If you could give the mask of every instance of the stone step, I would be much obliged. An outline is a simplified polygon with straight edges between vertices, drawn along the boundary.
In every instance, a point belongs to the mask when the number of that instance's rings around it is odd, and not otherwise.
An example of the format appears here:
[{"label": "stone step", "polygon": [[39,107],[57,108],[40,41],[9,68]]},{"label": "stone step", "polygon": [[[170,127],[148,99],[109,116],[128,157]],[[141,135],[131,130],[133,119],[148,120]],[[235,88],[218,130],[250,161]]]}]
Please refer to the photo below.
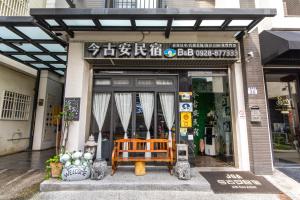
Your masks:
[{"label": "stone step", "polygon": [[178,178],[169,174],[168,168],[154,167],[147,167],[147,174],[144,176],[135,176],[133,167],[120,167],[117,171],[114,176],[110,176],[111,170],[108,170],[106,177],[102,180],[97,181],[93,180],[89,180],[68,182],[61,181],[53,179],[47,180],[42,183],[40,187],[41,192],[69,191],[75,190],[78,191],[91,191],[116,190],[120,190],[155,191],[153,190],[162,191],[201,191],[205,192],[210,191],[210,186],[208,182],[204,179],[196,169],[192,169],[191,172],[192,180],[178,180]]},{"label": "stone step", "polygon": [[280,200],[280,195],[264,194],[215,194],[212,192],[183,191],[158,191],[156,190],[152,191],[122,190],[113,190],[91,191],[86,190],[84,191],[77,191],[64,191],[48,192],[44,192],[40,193],[37,199],[42,200],[81,200],[85,199],[100,200],[236,200],[234,199],[243,200]]}]

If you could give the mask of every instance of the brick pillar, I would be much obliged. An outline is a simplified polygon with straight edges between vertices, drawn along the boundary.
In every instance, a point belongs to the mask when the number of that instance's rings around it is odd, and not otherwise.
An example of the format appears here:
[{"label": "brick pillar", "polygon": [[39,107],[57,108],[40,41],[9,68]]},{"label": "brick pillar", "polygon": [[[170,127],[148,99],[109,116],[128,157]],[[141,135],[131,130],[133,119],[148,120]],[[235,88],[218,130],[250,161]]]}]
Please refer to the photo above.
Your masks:
[{"label": "brick pillar", "polygon": [[[260,47],[257,29],[250,34],[245,36],[241,41],[241,53],[243,64],[244,86],[245,102],[247,121],[248,137],[249,143],[250,165],[251,171],[257,174],[272,174],[273,167],[271,143],[268,116],[266,96],[263,67],[261,63],[260,51]],[[261,123],[251,123],[250,107],[257,106],[260,108],[261,118]],[[248,95],[248,87],[253,87],[257,88],[257,95]],[[254,52],[254,57],[248,59],[246,55],[250,52]]]}]

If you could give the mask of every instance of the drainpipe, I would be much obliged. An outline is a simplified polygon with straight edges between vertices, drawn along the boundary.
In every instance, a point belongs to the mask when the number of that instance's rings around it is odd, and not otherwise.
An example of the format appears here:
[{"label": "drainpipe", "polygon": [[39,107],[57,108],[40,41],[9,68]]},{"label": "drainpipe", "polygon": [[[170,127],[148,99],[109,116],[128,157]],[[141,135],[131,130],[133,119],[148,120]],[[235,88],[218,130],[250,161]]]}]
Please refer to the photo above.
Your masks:
[{"label": "drainpipe", "polygon": [[32,150],[34,134],[35,121],[36,117],[37,104],[38,100],[39,87],[40,77],[41,72],[39,69],[37,72],[37,76],[36,78],[34,91],[35,91],[33,103],[33,108],[31,122],[30,132],[29,141],[28,151],[30,151]]}]

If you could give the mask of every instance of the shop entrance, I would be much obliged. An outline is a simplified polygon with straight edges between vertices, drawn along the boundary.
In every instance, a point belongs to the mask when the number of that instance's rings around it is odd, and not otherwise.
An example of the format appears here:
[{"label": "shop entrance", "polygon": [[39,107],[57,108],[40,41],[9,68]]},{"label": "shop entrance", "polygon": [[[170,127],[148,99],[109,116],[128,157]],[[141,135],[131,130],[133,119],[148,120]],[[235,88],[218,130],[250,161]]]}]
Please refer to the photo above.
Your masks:
[{"label": "shop entrance", "polygon": [[127,138],[149,139],[160,138],[168,139],[168,134],[171,132],[174,145],[175,147],[177,137],[178,115],[177,106],[178,102],[177,97],[177,75],[147,75],[141,74],[137,75],[123,74],[113,74],[106,74],[94,75],[94,85],[93,106],[97,106],[101,108],[98,114],[93,114],[91,130],[94,135],[98,137],[100,130],[102,134],[102,157],[110,162],[113,145],[113,141],[118,139]]},{"label": "shop entrance", "polygon": [[210,75],[200,75],[198,76],[194,74],[192,77],[193,103],[194,107],[193,118],[193,126],[195,134],[194,138],[195,154],[196,155],[195,162],[196,166],[201,167],[219,167],[234,166],[233,151],[233,141],[231,121],[231,112],[228,76],[226,72],[222,73],[207,73]]},{"label": "shop entrance", "polygon": [[293,166],[300,166],[300,135],[299,112],[299,85],[298,74],[266,74],[267,95],[268,99],[270,120],[270,124],[272,133],[273,149],[273,155],[274,165],[278,167]]}]

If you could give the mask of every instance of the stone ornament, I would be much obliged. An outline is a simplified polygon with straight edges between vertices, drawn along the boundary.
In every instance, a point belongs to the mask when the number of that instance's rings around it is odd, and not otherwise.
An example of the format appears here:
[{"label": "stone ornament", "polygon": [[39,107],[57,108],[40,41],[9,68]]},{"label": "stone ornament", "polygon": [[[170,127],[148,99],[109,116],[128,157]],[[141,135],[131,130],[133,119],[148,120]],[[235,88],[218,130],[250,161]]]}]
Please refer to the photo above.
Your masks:
[{"label": "stone ornament", "polygon": [[190,165],[188,161],[177,161],[177,162],[175,166],[175,175],[179,178],[177,179],[184,180],[190,180],[191,178],[191,172]]},{"label": "stone ornament", "polygon": [[107,167],[107,162],[104,160],[102,160],[96,159],[93,164],[91,168],[91,179],[94,180],[102,180],[105,176],[106,171]]},{"label": "stone ornament", "polygon": [[91,171],[90,166],[92,162],[93,155],[90,153],[84,153],[84,154],[80,151],[75,151],[77,152],[70,153],[66,153],[60,156],[60,162],[64,164],[62,172],[62,180],[65,181],[75,181],[84,180],[90,177]]},{"label": "stone ornament", "polygon": [[62,173],[62,180],[65,181],[79,181],[84,180],[89,178],[91,173],[90,168],[89,166],[81,166],[71,165],[67,167],[65,167],[63,168]]}]

